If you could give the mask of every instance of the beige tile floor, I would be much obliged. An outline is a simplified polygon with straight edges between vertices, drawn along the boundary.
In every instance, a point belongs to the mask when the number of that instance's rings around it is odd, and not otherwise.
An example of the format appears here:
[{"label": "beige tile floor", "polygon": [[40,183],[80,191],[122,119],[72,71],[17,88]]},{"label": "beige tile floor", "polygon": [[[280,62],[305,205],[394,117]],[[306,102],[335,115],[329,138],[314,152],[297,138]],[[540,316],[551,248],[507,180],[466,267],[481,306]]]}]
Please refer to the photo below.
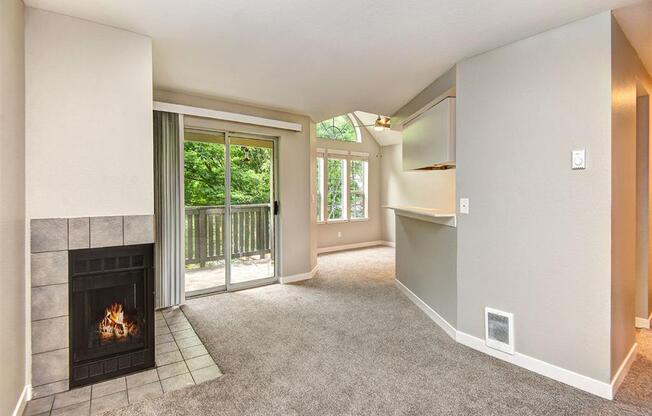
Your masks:
[{"label": "beige tile floor", "polygon": [[24,416],[75,416],[79,415],[88,416],[99,415],[109,410],[125,406],[145,399],[162,395],[167,392],[190,386],[214,379],[223,375],[194,331],[180,308],[173,308],[156,312],[156,368],[83,387],[54,395],[29,401]]}]

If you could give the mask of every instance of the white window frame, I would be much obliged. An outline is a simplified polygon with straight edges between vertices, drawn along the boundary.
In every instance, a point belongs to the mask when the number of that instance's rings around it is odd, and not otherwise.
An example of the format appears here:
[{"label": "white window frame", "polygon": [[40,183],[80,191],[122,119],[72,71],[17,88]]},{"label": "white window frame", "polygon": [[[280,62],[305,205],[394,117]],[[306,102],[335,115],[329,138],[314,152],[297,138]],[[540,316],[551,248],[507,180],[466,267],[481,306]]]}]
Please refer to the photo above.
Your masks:
[{"label": "white window frame", "polygon": [[319,212],[317,217],[317,221],[319,224],[324,223],[325,218],[324,203],[325,198],[324,185],[324,177],[325,163],[326,165],[324,154],[318,152],[315,160],[316,162],[317,187],[316,194],[320,196],[320,200],[314,202],[319,205]]},{"label": "white window frame", "polygon": [[[369,153],[349,151],[336,149],[324,149],[318,148],[316,158],[321,158],[323,161],[322,175],[319,181],[322,192],[322,205],[321,207],[322,219],[317,218],[317,224],[330,224],[365,221],[369,221],[369,193],[368,189],[369,177]],[[345,161],[344,168],[345,172],[345,186],[343,190],[342,201],[343,218],[339,219],[329,219],[327,214],[328,210],[328,188],[327,184],[328,172],[328,159],[337,159]],[[351,173],[351,160],[361,160],[366,162],[364,192],[364,198],[365,218],[351,218],[349,195],[350,191]]]}]

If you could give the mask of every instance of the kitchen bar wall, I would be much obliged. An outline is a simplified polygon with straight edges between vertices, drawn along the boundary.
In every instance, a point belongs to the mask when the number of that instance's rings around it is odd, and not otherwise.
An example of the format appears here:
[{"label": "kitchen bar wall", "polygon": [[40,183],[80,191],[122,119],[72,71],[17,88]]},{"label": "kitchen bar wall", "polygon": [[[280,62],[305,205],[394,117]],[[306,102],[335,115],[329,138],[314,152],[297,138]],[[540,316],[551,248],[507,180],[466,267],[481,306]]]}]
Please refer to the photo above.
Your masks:
[{"label": "kitchen bar wall", "polygon": [[[455,169],[441,171],[433,170],[404,171],[402,167],[402,144],[382,147],[380,192],[381,198],[380,206],[393,205],[405,205],[440,209],[455,212]],[[395,243],[395,216],[394,211],[382,208],[381,240]]]}]

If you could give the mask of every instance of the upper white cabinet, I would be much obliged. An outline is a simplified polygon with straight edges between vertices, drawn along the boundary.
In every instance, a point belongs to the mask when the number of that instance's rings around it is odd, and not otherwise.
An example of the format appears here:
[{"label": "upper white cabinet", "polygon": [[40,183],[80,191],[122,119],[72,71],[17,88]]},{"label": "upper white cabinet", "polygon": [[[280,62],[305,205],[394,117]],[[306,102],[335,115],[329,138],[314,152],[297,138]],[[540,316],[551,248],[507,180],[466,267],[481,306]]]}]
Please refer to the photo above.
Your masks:
[{"label": "upper white cabinet", "polygon": [[403,170],[428,169],[446,169],[455,167],[455,97],[448,97],[404,124],[402,132]]}]

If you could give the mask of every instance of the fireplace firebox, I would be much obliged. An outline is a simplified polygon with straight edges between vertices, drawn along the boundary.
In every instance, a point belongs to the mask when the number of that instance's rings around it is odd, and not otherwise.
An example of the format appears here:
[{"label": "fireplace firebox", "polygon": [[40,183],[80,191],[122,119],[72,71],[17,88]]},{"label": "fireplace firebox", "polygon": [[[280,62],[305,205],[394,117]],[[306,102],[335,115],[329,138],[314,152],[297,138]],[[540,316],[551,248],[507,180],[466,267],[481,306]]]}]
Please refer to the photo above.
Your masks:
[{"label": "fireplace firebox", "polygon": [[154,367],[154,289],[153,244],[74,250],[69,251],[69,290],[70,380],[70,387],[82,386],[128,373]]}]

